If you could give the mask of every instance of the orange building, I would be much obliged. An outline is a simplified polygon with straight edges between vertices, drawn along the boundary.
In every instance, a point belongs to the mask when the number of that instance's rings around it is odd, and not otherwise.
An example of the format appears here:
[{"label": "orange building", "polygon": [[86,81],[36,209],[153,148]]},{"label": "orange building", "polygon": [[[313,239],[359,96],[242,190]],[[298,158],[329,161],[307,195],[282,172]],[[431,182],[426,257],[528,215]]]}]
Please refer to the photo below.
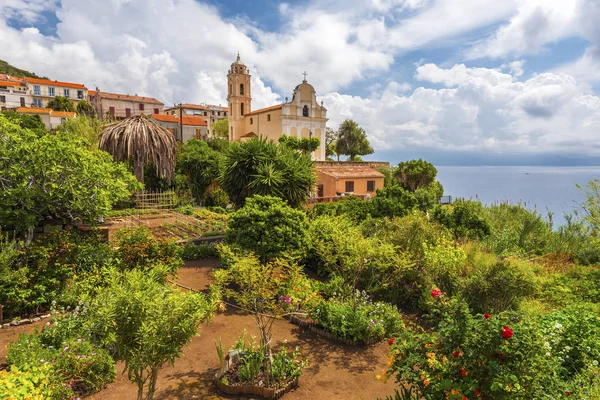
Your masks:
[{"label": "orange building", "polygon": [[376,170],[379,167],[389,168],[389,163],[383,162],[322,162],[316,161],[315,165],[318,177],[317,182],[317,187],[313,197],[322,198],[332,198],[338,196],[353,194],[356,195],[362,195],[368,197],[375,196],[376,190],[384,188],[384,174]]}]

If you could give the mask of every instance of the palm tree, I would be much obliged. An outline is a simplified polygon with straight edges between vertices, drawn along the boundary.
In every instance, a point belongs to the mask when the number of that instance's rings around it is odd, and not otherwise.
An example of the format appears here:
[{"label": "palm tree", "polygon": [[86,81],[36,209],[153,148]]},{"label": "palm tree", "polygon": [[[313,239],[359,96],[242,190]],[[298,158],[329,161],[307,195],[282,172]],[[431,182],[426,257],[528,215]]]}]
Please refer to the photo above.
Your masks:
[{"label": "palm tree", "polygon": [[135,175],[139,182],[144,183],[144,167],[150,163],[155,166],[158,178],[174,179],[176,160],[176,141],[174,136],[171,132],[145,117],[141,116],[134,116],[106,126],[100,135],[99,148],[112,154],[115,162],[133,161]]}]

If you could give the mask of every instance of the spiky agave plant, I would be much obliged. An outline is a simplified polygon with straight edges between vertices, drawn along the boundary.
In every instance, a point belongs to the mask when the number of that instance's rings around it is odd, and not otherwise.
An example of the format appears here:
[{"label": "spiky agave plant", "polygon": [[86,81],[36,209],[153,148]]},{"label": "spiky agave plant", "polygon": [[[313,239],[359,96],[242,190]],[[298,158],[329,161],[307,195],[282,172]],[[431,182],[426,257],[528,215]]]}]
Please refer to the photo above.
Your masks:
[{"label": "spiky agave plant", "polygon": [[176,141],[174,136],[170,131],[144,116],[133,116],[106,126],[100,135],[99,148],[110,153],[116,162],[122,162],[133,161],[135,175],[139,182],[144,183],[144,167],[150,163],[154,164],[158,178],[174,179],[176,160]]}]

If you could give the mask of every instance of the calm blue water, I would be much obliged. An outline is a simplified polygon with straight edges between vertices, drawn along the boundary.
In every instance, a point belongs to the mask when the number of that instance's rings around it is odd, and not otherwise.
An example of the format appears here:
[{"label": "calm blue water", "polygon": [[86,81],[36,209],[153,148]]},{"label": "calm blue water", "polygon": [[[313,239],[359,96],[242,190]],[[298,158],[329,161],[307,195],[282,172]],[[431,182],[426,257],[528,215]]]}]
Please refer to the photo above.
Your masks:
[{"label": "calm blue water", "polygon": [[529,167],[525,166],[503,167],[492,166],[488,167],[471,167],[442,166],[437,168],[438,172],[438,179],[444,187],[445,194],[453,197],[477,198],[486,204],[503,201],[509,201],[514,203],[523,202],[529,209],[534,209],[546,215],[548,210],[553,213],[553,221],[555,227],[565,223],[564,214],[572,213],[575,209],[580,209],[579,205],[584,199],[584,195],[575,187],[576,183],[583,185],[594,179],[600,179],[600,167]]}]

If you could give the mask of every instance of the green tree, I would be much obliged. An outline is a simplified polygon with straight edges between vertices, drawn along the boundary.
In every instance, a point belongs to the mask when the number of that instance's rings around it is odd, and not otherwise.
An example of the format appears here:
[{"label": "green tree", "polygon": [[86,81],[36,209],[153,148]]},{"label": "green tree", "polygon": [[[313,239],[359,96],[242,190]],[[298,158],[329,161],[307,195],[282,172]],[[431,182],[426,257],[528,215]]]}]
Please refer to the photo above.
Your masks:
[{"label": "green tree", "polygon": [[402,217],[408,214],[416,208],[417,204],[417,200],[413,194],[399,186],[395,186],[377,190],[376,195],[371,202],[372,206],[372,216],[376,218],[389,217]]},{"label": "green tree", "polygon": [[96,116],[96,112],[92,105],[87,101],[83,100],[80,100],[77,105],[76,110],[77,114],[80,115],[88,117],[94,117]]},{"label": "green tree", "polygon": [[21,127],[21,128],[28,129],[35,132],[40,136],[46,134],[47,132],[46,128],[39,115],[29,115],[25,114],[17,113],[13,111],[4,111],[0,113],[5,117],[5,119],[8,121]]},{"label": "green tree", "polygon": [[434,182],[437,175],[437,169],[430,163],[421,159],[416,160],[411,160],[403,162],[400,162],[394,172],[394,175],[400,184],[407,190],[414,192],[418,189],[426,186]]},{"label": "green tree", "polygon": [[319,148],[320,144],[320,140],[314,137],[308,138],[304,138],[300,139],[296,137],[292,136],[282,135],[279,139],[279,143],[292,149],[299,151],[305,155],[310,154]]},{"label": "green tree", "polygon": [[[271,345],[272,341],[272,329],[274,321],[295,313],[289,311],[289,306],[283,299],[290,299],[287,289],[291,287],[301,279],[306,278],[301,269],[297,265],[281,260],[261,264],[254,256],[241,256],[232,252],[228,247],[222,246],[220,252],[227,253],[227,258],[231,259],[231,264],[228,268],[215,271],[215,280],[227,296],[235,300],[236,304],[245,311],[250,312],[259,330],[260,346],[262,353],[262,365],[265,372],[265,386],[270,387],[273,380],[273,372],[272,363],[273,357]],[[230,289],[225,289],[228,285]]]},{"label": "green tree", "polygon": [[56,96],[48,102],[47,107],[52,109],[55,111],[60,111],[75,112],[75,107],[72,101],[68,97],[62,96]]},{"label": "green tree", "polygon": [[286,252],[302,255],[306,252],[309,243],[307,235],[308,223],[305,212],[288,207],[282,199],[276,197],[256,195],[247,199],[245,206],[232,214],[227,224],[226,241],[243,249],[254,252],[264,263],[270,258],[280,256]]},{"label": "green tree", "polygon": [[341,124],[338,130],[338,139],[336,143],[336,153],[349,156],[350,161],[354,161],[357,155],[365,155],[372,154],[374,151],[369,142],[365,131],[354,121],[347,119]]},{"label": "green tree", "polygon": [[19,232],[29,230],[30,235],[34,227],[47,218],[70,220],[79,219],[91,222],[112,208],[112,205],[130,195],[131,191],[140,187],[124,165],[113,163],[109,154],[100,151],[92,152],[86,148],[87,143],[62,133],[44,135],[40,137],[33,131],[19,127],[0,115],[0,193],[0,226],[13,227]]},{"label": "green tree", "polygon": [[310,192],[316,183],[316,176],[312,160],[309,155],[303,155],[285,146],[277,146],[274,142],[263,139],[254,139],[244,142],[231,144],[225,154],[225,162],[221,177],[222,187],[237,207],[242,207],[247,198],[255,194],[279,197],[287,201],[290,206],[297,207],[305,205]]},{"label": "green tree", "polygon": [[86,326],[89,331],[100,337],[105,345],[113,347],[117,359],[124,361],[125,369],[129,379],[138,386],[137,400],[152,400],[155,392],[158,372],[166,364],[173,364],[182,353],[182,349],[197,333],[198,325],[210,318],[215,309],[218,297],[215,291],[210,297],[202,293],[183,292],[165,285],[163,271],[154,269],[146,273],[137,269],[122,273],[110,269],[107,278],[107,285],[87,304]]},{"label": "green tree", "polygon": [[224,156],[213,149],[205,142],[197,139],[192,139],[183,146],[182,150],[178,155],[177,169],[179,173],[186,176],[188,183],[193,195],[198,202],[205,203],[207,199],[207,192],[211,186],[219,186],[219,180],[223,168]]},{"label": "green tree", "polygon": [[229,136],[229,129],[228,120],[229,119],[226,118],[215,121],[212,125],[213,135],[216,138],[222,138],[227,139]]},{"label": "green tree", "polygon": [[82,115],[78,115],[76,118],[68,119],[57,128],[57,132],[63,133],[76,139],[83,139],[87,144],[87,148],[91,151],[98,151],[99,137],[103,126],[99,120]]},{"label": "green tree", "polygon": [[328,159],[334,156],[337,156],[339,162],[339,154],[337,154],[336,149],[336,143],[338,139],[338,135],[337,132],[332,129],[328,127],[326,129],[326,140],[325,138],[326,144],[325,142],[326,148],[326,156]]}]

